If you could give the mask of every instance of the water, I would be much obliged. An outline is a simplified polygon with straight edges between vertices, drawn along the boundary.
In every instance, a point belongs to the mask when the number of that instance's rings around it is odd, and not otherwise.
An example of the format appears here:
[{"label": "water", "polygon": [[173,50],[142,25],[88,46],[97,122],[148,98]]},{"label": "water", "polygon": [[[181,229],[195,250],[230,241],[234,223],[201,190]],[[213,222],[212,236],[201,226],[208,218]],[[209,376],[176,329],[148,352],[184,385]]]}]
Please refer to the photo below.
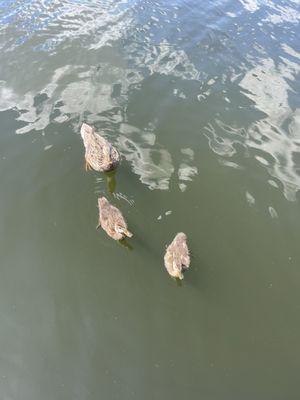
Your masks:
[{"label": "water", "polygon": [[[300,55],[299,2],[290,0],[161,1],[1,1],[0,60],[0,250],[1,258],[0,299],[0,396],[2,400],[116,399],[299,400],[300,336],[300,100],[299,89]],[[82,121],[92,124],[115,144],[122,154],[123,161],[115,176],[115,192],[110,195],[105,175],[84,171],[84,151],[79,131]],[[134,234],[131,250],[111,240],[101,231],[96,231],[98,195],[105,195],[123,211]],[[187,233],[193,262],[181,286],[168,277],[163,265],[164,248],[179,230]]]}]

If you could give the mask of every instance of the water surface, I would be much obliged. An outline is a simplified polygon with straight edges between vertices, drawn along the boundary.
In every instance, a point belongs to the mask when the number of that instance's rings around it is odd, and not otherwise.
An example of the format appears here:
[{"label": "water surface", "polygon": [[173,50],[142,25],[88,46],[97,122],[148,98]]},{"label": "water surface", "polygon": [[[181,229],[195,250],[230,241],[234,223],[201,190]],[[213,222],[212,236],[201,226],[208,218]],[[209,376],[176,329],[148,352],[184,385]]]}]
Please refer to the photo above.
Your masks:
[{"label": "water surface", "polygon": [[[0,174],[1,190],[0,213],[0,348],[0,397],[5,400],[128,399],[299,400],[300,336],[300,79],[300,8],[297,0],[145,1],[6,0],[0,3]],[[108,184],[105,175],[84,171],[84,152],[79,130],[83,121],[93,125],[118,147],[123,159],[113,181]],[[101,231],[96,231],[98,195],[105,195],[124,212],[135,237],[130,241],[131,250],[111,240]],[[176,285],[163,268],[164,248],[179,230],[187,233],[192,254],[192,265],[182,285]]]}]

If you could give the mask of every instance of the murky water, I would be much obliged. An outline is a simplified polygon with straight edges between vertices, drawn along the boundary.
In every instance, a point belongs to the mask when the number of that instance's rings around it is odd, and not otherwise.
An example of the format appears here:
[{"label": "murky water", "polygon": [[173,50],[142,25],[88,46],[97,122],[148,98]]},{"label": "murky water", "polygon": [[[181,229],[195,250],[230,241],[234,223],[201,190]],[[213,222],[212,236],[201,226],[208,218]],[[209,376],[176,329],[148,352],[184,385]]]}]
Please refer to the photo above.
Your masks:
[{"label": "murky water", "polygon": [[[152,1],[77,1],[73,0],[1,1],[0,8],[0,174],[1,190],[0,213],[0,396],[2,400],[116,399],[299,400],[300,336],[300,40],[300,6],[298,0]],[[82,121],[92,124],[116,145],[124,158],[113,183],[103,175],[84,171],[84,151],[79,131]],[[135,236],[130,242],[132,249],[120,245],[95,228],[97,224],[97,198],[104,194],[123,211]],[[187,233],[192,254],[192,264],[181,286],[168,277],[163,265],[164,248],[179,230]]]}]

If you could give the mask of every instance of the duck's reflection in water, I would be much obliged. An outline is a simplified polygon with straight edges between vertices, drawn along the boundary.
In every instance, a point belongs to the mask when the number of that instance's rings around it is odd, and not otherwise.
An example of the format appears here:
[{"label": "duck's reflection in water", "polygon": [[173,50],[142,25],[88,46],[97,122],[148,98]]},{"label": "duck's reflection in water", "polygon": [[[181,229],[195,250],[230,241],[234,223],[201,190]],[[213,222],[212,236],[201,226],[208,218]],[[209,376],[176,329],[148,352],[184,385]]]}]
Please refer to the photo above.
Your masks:
[{"label": "duck's reflection in water", "polygon": [[106,177],[107,185],[108,192],[111,194],[115,193],[116,189],[116,169],[113,170],[108,172],[106,172],[104,173]]},{"label": "duck's reflection in water", "polygon": [[125,239],[121,239],[123,240],[119,240],[118,243],[122,246],[126,248],[131,251],[135,248]]},{"label": "duck's reflection in water", "polygon": [[176,282],[177,287],[182,287],[183,285],[183,280],[178,278],[174,278],[174,279]]}]

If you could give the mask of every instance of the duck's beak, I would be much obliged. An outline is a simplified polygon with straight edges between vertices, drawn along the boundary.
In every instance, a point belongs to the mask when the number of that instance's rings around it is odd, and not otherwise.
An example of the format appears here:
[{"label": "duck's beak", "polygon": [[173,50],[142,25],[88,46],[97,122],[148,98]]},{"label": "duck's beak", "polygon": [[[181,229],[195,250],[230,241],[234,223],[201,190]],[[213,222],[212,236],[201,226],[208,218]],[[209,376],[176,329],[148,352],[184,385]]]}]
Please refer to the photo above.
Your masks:
[{"label": "duck's beak", "polygon": [[184,278],[183,273],[181,272],[179,272],[176,278],[180,280],[183,280]]},{"label": "duck's beak", "polygon": [[123,232],[124,234],[124,235],[130,238],[134,235],[129,231],[126,229],[125,228]]}]

